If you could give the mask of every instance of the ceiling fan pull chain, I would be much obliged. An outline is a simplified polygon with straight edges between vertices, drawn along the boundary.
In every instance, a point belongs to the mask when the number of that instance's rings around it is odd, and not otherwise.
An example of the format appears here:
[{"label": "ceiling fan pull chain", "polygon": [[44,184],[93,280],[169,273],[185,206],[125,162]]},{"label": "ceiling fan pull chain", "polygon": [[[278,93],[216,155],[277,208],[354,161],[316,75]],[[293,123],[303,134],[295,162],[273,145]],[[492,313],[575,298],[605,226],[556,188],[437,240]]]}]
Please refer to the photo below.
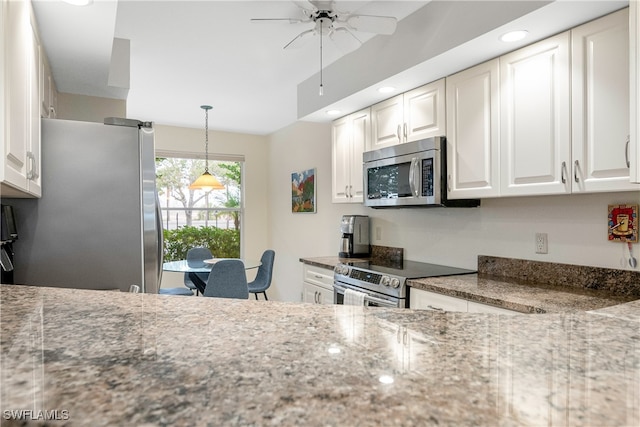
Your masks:
[{"label": "ceiling fan pull chain", "polygon": [[324,21],[320,20],[320,81],[319,92],[319,96],[323,96],[323,39],[323,30],[322,26],[323,22]]}]

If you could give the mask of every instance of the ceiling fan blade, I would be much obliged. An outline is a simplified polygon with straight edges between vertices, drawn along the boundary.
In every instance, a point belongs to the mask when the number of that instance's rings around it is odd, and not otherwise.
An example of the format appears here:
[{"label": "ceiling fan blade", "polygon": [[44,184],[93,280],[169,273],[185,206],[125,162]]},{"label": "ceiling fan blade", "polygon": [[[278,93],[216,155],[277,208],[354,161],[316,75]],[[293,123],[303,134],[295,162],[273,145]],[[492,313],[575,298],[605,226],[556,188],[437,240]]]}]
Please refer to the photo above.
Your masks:
[{"label": "ceiling fan blade", "polygon": [[312,12],[316,11],[317,9],[311,1],[307,0],[292,0],[292,2],[298,6],[300,8],[307,11]]},{"label": "ceiling fan blade", "polygon": [[282,48],[285,49],[293,49],[298,48],[302,46],[311,39],[315,32],[314,28],[302,32]]},{"label": "ceiling fan blade", "polygon": [[329,35],[330,38],[343,53],[347,53],[359,48],[362,42],[350,31],[344,27],[334,28]]},{"label": "ceiling fan blade", "polygon": [[280,22],[292,24],[310,22],[309,20],[305,20],[293,18],[254,18],[250,19],[251,24],[252,23],[257,23],[276,22]]},{"label": "ceiling fan blade", "polygon": [[352,15],[346,18],[346,22],[349,27],[354,30],[379,34],[389,35],[394,33],[397,25],[397,20],[395,17],[362,15]]}]

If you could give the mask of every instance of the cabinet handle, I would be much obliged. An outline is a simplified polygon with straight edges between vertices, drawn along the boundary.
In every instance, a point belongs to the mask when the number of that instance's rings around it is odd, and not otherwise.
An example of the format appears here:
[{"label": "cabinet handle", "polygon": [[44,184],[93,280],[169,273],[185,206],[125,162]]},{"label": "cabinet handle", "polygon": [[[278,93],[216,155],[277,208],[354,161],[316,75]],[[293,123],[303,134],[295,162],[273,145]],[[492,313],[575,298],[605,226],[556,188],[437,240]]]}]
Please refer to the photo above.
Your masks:
[{"label": "cabinet handle", "polygon": [[38,174],[35,169],[36,165],[36,161],[35,156],[32,152],[28,151],[26,155],[30,162],[30,168],[26,175],[28,180],[34,180],[38,178]]},{"label": "cabinet handle", "polygon": [[349,185],[349,197],[352,198],[353,198],[352,185]]},{"label": "cabinet handle", "polygon": [[630,139],[630,135],[628,135],[627,138],[625,146],[625,160],[627,168],[630,168],[629,151]]},{"label": "cabinet handle", "polygon": [[345,185],[345,197],[347,198],[349,197],[348,192],[348,185]]},{"label": "cabinet handle", "polygon": [[563,184],[566,183],[566,176],[565,178],[566,170],[566,162],[563,161],[562,163],[561,170],[561,181]]},{"label": "cabinet handle", "polygon": [[578,160],[575,160],[574,165],[574,179],[576,183],[579,183],[580,181],[578,176],[579,162]]},{"label": "cabinet handle", "polygon": [[447,183],[447,188],[448,192],[451,192],[451,174],[448,174]]},{"label": "cabinet handle", "polygon": [[397,129],[397,137],[400,143],[401,142],[402,142],[401,130],[401,126],[402,125],[398,124]]},{"label": "cabinet handle", "polygon": [[403,133],[405,142],[406,141],[408,136],[408,127],[406,122],[405,121],[403,128]]}]

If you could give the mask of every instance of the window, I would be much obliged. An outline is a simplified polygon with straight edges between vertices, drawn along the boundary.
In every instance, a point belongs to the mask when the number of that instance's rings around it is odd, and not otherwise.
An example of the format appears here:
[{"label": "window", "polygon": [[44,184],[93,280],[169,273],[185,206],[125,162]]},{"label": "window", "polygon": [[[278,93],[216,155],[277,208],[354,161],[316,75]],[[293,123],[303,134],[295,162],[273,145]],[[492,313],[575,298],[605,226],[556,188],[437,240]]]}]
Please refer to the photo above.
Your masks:
[{"label": "window", "polygon": [[243,161],[209,160],[209,171],[224,185],[225,189],[206,192],[199,190],[190,190],[189,185],[205,170],[205,161],[201,159],[169,156],[156,158],[157,189],[160,201],[164,234],[164,255],[165,261],[185,259],[187,250],[192,247],[201,246],[208,247],[216,257],[224,258],[241,256],[240,238],[242,219],[242,179]]}]

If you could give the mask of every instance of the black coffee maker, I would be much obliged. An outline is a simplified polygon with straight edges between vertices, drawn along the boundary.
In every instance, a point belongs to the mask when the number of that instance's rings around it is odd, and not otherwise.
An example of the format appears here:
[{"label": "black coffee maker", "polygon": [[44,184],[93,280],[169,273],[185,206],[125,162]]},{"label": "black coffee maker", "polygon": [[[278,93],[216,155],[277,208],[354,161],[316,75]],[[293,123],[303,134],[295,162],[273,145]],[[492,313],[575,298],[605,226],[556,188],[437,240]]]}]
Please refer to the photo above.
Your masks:
[{"label": "black coffee maker", "polygon": [[354,257],[368,257],[370,253],[369,224],[369,217],[360,215],[343,215],[341,222],[341,230],[342,236],[340,246],[339,257],[349,258]]}]

